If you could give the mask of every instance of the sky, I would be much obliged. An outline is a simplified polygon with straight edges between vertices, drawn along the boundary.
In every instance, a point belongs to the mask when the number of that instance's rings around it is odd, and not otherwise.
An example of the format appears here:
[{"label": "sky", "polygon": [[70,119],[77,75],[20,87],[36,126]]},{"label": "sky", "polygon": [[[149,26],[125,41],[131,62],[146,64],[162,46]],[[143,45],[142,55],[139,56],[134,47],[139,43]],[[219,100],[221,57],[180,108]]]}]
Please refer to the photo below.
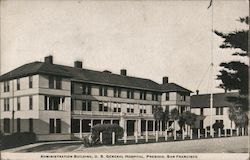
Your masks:
[{"label": "sky", "polygon": [[[54,63],[64,65],[73,66],[76,60],[83,61],[83,67],[89,69],[101,71],[106,70],[119,74],[121,69],[127,69],[127,75],[132,76],[146,78],[150,79],[158,83],[162,83],[162,77],[165,76],[169,77],[169,82],[174,82],[194,92],[199,89],[200,93],[219,92],[225,92],[217,87],[221,81],[215,80],[211,83],[210,79],[215,79],[220,69],[219,64],[222,62],[227,62],[231,60],[239,60],[247,63],[248,60],[230,55],[235,50],[227,49],[220,49],[219,46],[222,42],[221,38],[212,33],[212,23],[214,29],[227,33],[236,30],[247,29],[248,26],[237,21],[238,18],[247,16],[249,12],[249,5],[247,0],[213,0],[213,8],[207,9],[209,5],[209,0],[196,1],[176,1],[166,0],[152,1],[148,0],[142,1],[123,0],[117,1],[109,0],[99,1],[65,0],[61,1],[57,0],[47,0],[43,1],[37,0],[7,0],[1,2],[1,52],[0,67],[1,75],[24,64],[36,61],[44,61],[44,56],[53,55],[54,59]],[[214,70],[212,78],[209,78],[209,74],[205,74],[211,62],[211,56],[213,52]]]}]

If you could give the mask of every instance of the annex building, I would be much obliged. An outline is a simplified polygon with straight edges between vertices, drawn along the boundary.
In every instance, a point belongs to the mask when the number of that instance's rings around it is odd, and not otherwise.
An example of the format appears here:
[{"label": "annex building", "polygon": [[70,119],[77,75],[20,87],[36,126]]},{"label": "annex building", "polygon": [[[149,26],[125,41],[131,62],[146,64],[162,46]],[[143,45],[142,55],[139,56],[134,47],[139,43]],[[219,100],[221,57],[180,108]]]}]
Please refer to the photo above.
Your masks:
[{"label": "annex building", "polygon": [[[82,137],[85,133],[89,133],[92,126],[99,123],[115,123],[124,128],[128,135],[132,135],[136,132],[139,136],[144,134],[147,129],[149,134],[154,134],[157,127],[153,115],[153,109],[158,106],[162,106],[164,110],[171,110],[177,107],[180,113],[190,109],[190,95],[191,91],[176,84],[168,82],[168,77],[163,77],[163,83],[159,84],[149,79],[140,78],[128,76],[125,69],[122,69],[120,74],[114,74],[109,71],[105,71],[101,72],[82,68],[82,62],[78,61],[74,62],[74,67],[59,65],[53,63],[53,56],[47,56],[43,62],[35,62],[26,64],[5,74],[0,77],[0,101],[1,109],[0,118],[1,130],[6,134],[10,134],[14,132],[35,132],[39,141],[50,140],[66,140],[75,137]],[[161,133],[164,129],[165,123],[161,122],[159,127]],[[172,125],[171,121],[168,125]]]}]

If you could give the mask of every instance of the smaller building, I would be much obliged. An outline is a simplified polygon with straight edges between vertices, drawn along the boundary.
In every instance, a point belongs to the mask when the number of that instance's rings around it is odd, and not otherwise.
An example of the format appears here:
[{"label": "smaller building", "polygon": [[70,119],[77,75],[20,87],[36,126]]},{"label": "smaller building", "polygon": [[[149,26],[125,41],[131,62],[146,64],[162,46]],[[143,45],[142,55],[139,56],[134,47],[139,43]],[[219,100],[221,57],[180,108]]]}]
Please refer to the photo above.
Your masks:
[{"label": "smaller building", "polygon": [[[228,97],[235,97],[239,96],[239,92],[232,92],[230,93],[217,93],[213,94],[213,101],[212,118],[213,124],[216,122],[220,122],[224,124],[224,129],[236,129],[234,122],[229,119],[229,108],[235,105],[234,103],[228,101]],[[210,126],[211,117],[210,100],[210,94],[203,94],[199,95],[195,95],[191,96],[191,112],[201,116],[201,117],[203,117],[196,121],[195,128],[197,128],[203,129]]]}]

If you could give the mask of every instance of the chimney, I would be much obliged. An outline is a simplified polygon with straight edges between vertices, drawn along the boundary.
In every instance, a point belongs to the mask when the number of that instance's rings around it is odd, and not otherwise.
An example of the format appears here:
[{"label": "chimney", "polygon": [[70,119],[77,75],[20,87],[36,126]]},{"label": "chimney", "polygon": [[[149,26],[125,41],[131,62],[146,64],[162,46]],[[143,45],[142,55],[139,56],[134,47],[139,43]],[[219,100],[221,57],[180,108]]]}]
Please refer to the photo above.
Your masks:
[{"label": "chimney", "polygon": [[163,77],[163,84],[167,84],[168,82],[168,77]]},{"label": "chimney", "polygon": [[128,75],[127,74],[127,73],[126,69],[121,69],[120,74],[124,76]]},{"label": "chimney", "polygon": [[199,90],[196,90],[196,95],[199,95]]},{"label": "chimney", "polygon": [[44,59],[45,63],[53,64],[53,56],[50,55],[50,56],[45,57]]},{"label": "chimney", "polygon": [[75,61],[74,63],[74,67],[77,68],[82,68],[82,61]]}]

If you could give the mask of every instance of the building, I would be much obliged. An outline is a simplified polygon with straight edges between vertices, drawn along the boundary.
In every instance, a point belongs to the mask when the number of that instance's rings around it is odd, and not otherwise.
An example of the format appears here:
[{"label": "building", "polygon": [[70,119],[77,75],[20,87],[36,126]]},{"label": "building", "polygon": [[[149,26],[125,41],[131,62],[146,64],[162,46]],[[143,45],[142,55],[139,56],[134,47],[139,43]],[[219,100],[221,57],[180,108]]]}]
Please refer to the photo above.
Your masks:
[{"label": "building", "polygon": [[[232,92],[230,93],[217,93],[213,94],[213,100],[212,119],[212,125],[216,122],[220,122],[224,124],[224,129],[227,129],[230,133],[230,129],[236,129],[234,122],[229,119],[229,108],[235,105],[234,103],[228,101],[227,97],[235,97],[239,96],[239,92]],[[210,126],[211,113],[210,104],[210,94],[203,94],[199,95],[195,95],[191,96],[191,111],[196,114],[199,115],[203,116],[203,118],[196,122],[196,128],[200,128],[202,129]]]},{"label": "building", "polygon": [[[190,95],[191,91],[180,86],[174,83],[168,83],[168,77],[163,77],[163,83],[159,84],[149,79],[127,76],[126,70],[122,69],[120,75],[111,73],[110,71],[95,71],[82,68],[82,62],[76,61],[72,67],[54,64],[52,56],[47,56],[44,62],[35,62],[24,65],[0,76],[0,101],[1,109],[0,118],[1,130],[6,134],[17,132],[31,131],[35,133],[39,141],[48,140],[62,140],[71,139],[74,137],[82,137],[85,133],[89,133],[92,126],[99,123],[117,123],[130,135],[136,134],[140,136],[147,130],[150,134],[154,134],[157,128],[153,115],[154,107],[161,106],[165,109],[169,109],[178,108],[180,113],[190,109]],[[165,129],[163,121],[160,124],[160,132]]]}]

